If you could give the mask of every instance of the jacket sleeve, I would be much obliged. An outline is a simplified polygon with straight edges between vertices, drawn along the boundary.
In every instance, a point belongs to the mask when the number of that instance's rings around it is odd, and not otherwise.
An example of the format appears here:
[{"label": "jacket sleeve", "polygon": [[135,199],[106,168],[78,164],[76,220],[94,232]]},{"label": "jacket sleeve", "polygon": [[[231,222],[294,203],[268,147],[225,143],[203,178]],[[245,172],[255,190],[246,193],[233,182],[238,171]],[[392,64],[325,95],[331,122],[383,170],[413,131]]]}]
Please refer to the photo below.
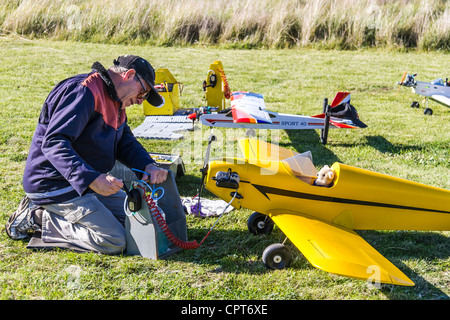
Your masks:
[{"label": "jacket sleeve", "polygon": [[79,136],[90,119],[95,109],[95,105],[93,96],[90,90],[82,86],[73,85],[65,90],[52,113],[42,144],[42,151],[48,160],[73,187],[81,195],[87,190],[89,186],[100,174],[85,162],[73,148],[72,143]]},{"label": "jacket sleeve", "polygon": [[125,123],[122,137],[118,145],[117,155],[117,159],[125,165],[130,168],[134,168],[143,171],[148,164],[155,162],[146,150],[137,139],[136,139],[127,123]]}]

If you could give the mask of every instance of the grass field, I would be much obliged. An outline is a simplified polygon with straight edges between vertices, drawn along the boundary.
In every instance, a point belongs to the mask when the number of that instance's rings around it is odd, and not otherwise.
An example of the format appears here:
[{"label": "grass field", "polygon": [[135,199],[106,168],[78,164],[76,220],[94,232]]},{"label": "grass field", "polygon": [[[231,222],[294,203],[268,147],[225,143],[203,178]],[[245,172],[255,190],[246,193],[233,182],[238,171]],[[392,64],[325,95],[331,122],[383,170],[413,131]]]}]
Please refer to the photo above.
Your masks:
[{"label": "grass field", "polygon": [[[366,282],[330,274],[313,268],[293,246],[295,259],[289,269],[269,272],[261,263],[261,254],[266,246],[280,239],[282,233],[277,229],[270,235],[256,238],[247,231],[246,220],[251,211],[236,210],[224,216],[205,243],[197,250],[180,252],[164,260],[153,261],[135,256],[109,256],[58,251],[40,252],[26,249],[26,241],[11,241],[4,231],[4,224],[15,209],[23,193],[21,181],[28,150],[42,103],[53,86],[62,79],[78,73],[89,72],[91,64],[98,60],[108,67],[119,54],[131,53],[144,56],[157,68],[166,66],[185,87],[181,99],[184,108],[203,106],[204,102],[201,86],[211,62],[221,59],[232,90],[247,90],[263,94],[268,108],[274,111],[310,115],[321,113],[323,97],[332,98],[338,90],[352,91],[352,104],[358,109],[361,120],[369,126],[362,130],[332,130],[326,147],[320,144],[317,130],[309,130],[294,132],[278,131],[273,135],[279,144],[297,151],[311,150],[317,168],[337,161],[358,167],[450,190],[450,109],[430,102],[434,116],[424,116],[422,110],[409,108],[411,100],[418,99],[406,88],[401,88],[397,96],[397,83],[405,70],[418,74],[418,80],[431,80],[445,76],[450,67],[449,56],[440,52],[420,53],[413,52],[405,53],[373,49],[358,51],[325,51],[309,49],[271,50],[240,50],[203,48],[198,46],[165,48],[148,46],[95,44],[24,39],[12,36],[0,39],[0,203],[0,299],[181,299],[386,300],[450,299],[450,251],[449,232],[363,231],[358,233],[416,283],[416,287],[384,286],[380,289],[369,287]],[[201,154],[205,153],[206,141],[201,150],[191,150],[186,142],[143,140],[143,145],[150,151],[167,153],[182,149],[187,173],[176,181],[181,196],[195,196],[200,183]],[[187,216],[188,238],[200,240],[216,219],[200,219]],[[222,139],[217,142],[214,155],[219,155],[225,143],[234,143],[239,133],[219,130]],[[128,111],[130,125],[134,128],[145,120],[141,106],[133,106]],[[185,135],[188,142],[197,134],[207,138],[209,131],[203,128]]]}]

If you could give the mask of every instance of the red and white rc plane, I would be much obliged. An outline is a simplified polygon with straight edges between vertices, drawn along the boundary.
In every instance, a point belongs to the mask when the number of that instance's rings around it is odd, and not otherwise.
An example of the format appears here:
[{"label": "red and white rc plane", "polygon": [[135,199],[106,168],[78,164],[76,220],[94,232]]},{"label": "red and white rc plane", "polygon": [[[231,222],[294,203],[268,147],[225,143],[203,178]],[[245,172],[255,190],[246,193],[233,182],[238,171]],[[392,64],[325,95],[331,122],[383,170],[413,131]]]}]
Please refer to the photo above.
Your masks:
[{"label": "red and white rc plane", "polygon": [[202,113],[199,118],[203,125],[213,127],[224,127],[254,129],[283,129],[287,130],[306,129],[321,129],[321,142],[326,145],[329,128],[339,128],[350,129],[363,128],[368,127],[359,118],[357,111],[350,103],[350,92],[338,92],[330,105],[328,105],[328,99],[324,98],[323,113],[312,116],[307,116],[287,114],[268,111],[265,107],[263,95],[250,92],[238,91],[231,94],[231,107],[216,113]]}]

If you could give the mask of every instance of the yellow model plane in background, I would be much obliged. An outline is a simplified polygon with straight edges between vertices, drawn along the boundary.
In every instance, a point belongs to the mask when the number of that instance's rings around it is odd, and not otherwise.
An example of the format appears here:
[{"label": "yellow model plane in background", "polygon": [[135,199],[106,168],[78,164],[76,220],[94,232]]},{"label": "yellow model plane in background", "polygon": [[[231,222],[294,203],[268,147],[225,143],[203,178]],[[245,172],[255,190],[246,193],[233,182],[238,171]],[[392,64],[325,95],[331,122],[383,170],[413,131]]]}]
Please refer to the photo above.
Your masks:
[{"label": "yellow model plane in background", "polygon": [[[242,207],[255,211],[248,220],[249,230],[256,234],[270,232],[274,222],[308,260],[315,267],[328,272],[349,277],[396,285],[413,286],[414,284],[408,277],[357,234],[354,230],[450,230],[450,191],[429,186],[337,163],[332,164],[334,179],[330,187],[321,187],[314,184],[317,173],[310,157],[278,146],[253,139],[244,139],[239,141],[244,158],[226,158],[211,160],[208,164],[205,185],[207,189],[225,201],[232,201],[231,205],[237,209]],[[263,260],[267,267],[274,269],[281,269],[288,266],[291,259],[290,251],[282,244],[278,243],[267,247],[263,254]]]}]

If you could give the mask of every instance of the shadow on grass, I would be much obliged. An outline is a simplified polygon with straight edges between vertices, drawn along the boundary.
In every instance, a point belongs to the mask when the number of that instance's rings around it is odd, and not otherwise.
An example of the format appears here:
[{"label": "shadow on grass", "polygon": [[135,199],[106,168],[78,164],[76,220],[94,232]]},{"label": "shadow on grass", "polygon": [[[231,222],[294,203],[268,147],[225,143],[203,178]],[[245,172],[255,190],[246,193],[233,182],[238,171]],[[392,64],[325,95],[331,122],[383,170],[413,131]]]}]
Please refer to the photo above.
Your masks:
[{"label": "shadow on grass", "polygon": [[[450,255],[449,239],[444,235],[433,232],[403,231],[357,231],[361,236],[377,250],[403,272],[415,283],[414,287],[387,285],[382,285],[378,290],[389,299],[394,300],[405,299],[446,300],[450,299],[449,294],[429,282],[406,265],[401,261],[415,261],[432,271],[438,269],[432,264],[435,259],[446,260]],[[284,237],[277,227],[270,235],[255,236],[244,230],[214,230],[199,249],[179,251],[163,259],[165,260],[198,264],[212,273],[248,274],[257,275],[269,274],[273,271],[266,268],[261,260],[262,253],[267,246],[276,242],[281,242]],[[300,270],[315,269],[291,243],[287,241],[288,246],[293,254],[293,262],[289,268]],[[201,241],[208,230],[207,228],[188,228],[189,241]],[[443,282],[443,272],[436,271],[437,282]],[[53,249],[56,254],[69,251]],[[47,252],[51,250],[32,250],[36,252]],[[104,260],[100,259],[100,263]]]},{"label": "shadow on grass", "polygon": [[[416,260],[423,263],[437,259],[444,260],[450,257],[450,251],[449,238],[444,235],[434,232],[412,231],[357,231],[360,235],[386,258],[403,272],[415,283],[415,287],[401,287],[405,290],[414,290],[417,292],[423,292],[427,295],[422,294],[422,299],[450,299],[447,293],[434,286],[403,263],[402,260]],[[386,296],[393,299],[397,298],[396,294],[387,286],[381,289]],[[432,263],[429,268],[433,269]]]},{"label": "shadow on grass", "polygon": [[[201,176],[188,175],[184,175],[184,176],[180,178],[178,176],[176,179],[177,188],[179,193],[181,197],[193,197],[197,195],[199,191],[201,184]],[[208,191],[204,188],[202,191],[202,196],[206,194]]]},{"label": "shadow on grass", "polygon": [[311,130],[285,130],[290,139],[290,143],[280,143],[280,146],[286,148],[290,146],[294,147],[297,152],[302,153],[307,151],[311,151],[313,158],[314,165],[322,167],[324,165],[328,165],[332,163],[340,161],[338,157],[324,145],[321,142],[318,130]]},{"label": "shadow on grass", "polygon": [[[393,144],[385,138],[379,135],[377,136],[367,136],[365,137],[367,141],[358,145],[362,147],[368,146],[373,148],[384,154],[399,154],[407,152],[412,152],[417,151],[422,152],[426,151],[429,147],[428,145],[411,145],[397,144]],[[333,142],[333,145],[344,147],[348,147],[350,148],[356,145],[352,143],[340,142]]]},{"label": "shadow on grass", "polygon": [[[198,249],[192,250],[185,250],[179,254],[169,256],[171,260],[183,261],[200,264],[210,264],[217,267],[212,272],[244,273],[253,274],[261,274],[270,272],[264,265],[261,260],[262,253],[267,246],[271,244],[279,241],[279,232],[275,232],[270,235],[254,236],[247,231],[235,230],[220,230],[214,229]],[[208,231],[208,229],[188,229],[188,235],[189,241],[195,240],[200,243]]]},{"label": "shadow on grass", "polygon": [[[411,279],[416,285],[412,287],[389,285],[383,284],[379,290],[389,299],[409,299],[413,295],[419,295],[421,299],[450,299],[449,295],[426,280],[404,264],[402,260],[432,261],[436,259],[445,260],[450,256],[449,238],[444,235],[432,232],[406,231],[385,232],[381,231],[358,231],[363,238]],[[214,230],[201,247],[195,250],[187,250],[168,258],[172,260],[195,263],[203,265],[213,265],[211,272],[221,272],[238,274],[242,273],[259,275],[273,272],[266,268],[261,259],[264,249],[270,244],[283,241],[284,237],[279,229],[275,229],[271,235],[254,236],[247,231],[233,230],[229,231],[221,230]],[[290,268],[303,269],[310,269],[314,268],[288,240],[287,244],[293,254],[293,262]],[[189,229],[190,240],[199,239],[205,235],[207,229]]]},{"label": "shadow on grass", "polygon": [[389,153],[396,154],[407,151],[423,151],[427,147],[422,145],[397,145],[399,144],[394,145],[382,136],[366,136],[367,141],[367,145],[377,150],[382,153]]}]

